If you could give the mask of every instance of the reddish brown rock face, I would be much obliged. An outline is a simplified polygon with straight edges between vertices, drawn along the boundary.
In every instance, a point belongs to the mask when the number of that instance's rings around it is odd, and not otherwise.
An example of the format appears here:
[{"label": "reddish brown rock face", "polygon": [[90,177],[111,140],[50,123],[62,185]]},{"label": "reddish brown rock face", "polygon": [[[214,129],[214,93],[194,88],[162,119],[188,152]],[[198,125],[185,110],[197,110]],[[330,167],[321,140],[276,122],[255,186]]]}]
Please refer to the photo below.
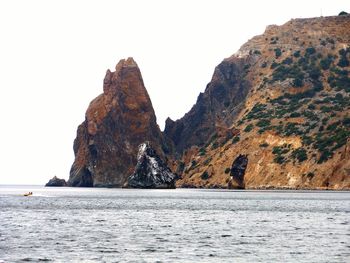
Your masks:
[{"label": "reddish brown rock face", "polygon": [[148,94],[145,88],[139,68],[131,57],[126,60],[122,60],[117,64],[115,72],[107,71],[104,81],[103,94],[100,95],[91,102],[86,112],[85,121],[78,127],[77,136],[74,142],[74,146],[75,160],[71,168],[69,183],[72,186],[87,186],[120,187],[124,184],[136,165],[136,158],[138,146],[145,141],[149,141],[162,156],[164,155],[162,149],[163,142],[162,135],[156,121],[156,117]]}]

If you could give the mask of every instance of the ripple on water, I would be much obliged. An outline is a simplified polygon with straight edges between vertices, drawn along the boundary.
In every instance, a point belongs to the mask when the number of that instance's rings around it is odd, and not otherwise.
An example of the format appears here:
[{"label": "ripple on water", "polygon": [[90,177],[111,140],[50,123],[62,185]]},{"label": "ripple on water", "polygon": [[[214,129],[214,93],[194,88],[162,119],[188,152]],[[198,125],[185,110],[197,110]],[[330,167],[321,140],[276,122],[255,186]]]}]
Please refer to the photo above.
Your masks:
[{"label": "ripple on water", "polygon": [[178,190],[160,191],[146,191],[115,189],[70,189],[57,191],[43,188],[35,191],[43,191],[42,196],[25,199],[9,194],[1,195],[0,200],[1,219],[0,230],[0,261],[9,262],[21,261],[34,262],[44,261],[67,262],[87,261],[94,262],[232,262],[233,258],[240,262],[345,262],[349,257],[349,226],[348,214],[350,203],[350,193],[319,192],[311,194],[301,192],[215,191]]}]

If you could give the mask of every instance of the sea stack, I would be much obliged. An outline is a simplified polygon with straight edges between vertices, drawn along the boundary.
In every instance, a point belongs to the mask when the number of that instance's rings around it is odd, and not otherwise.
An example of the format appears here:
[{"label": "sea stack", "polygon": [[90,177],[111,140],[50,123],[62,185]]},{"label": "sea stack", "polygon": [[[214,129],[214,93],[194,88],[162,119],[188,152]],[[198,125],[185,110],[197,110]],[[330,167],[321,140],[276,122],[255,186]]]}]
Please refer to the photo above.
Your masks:
[{"label": "sea stack", "polygon": [[137,157],[137,164],[134,173],[129,177],[128,182],[128,187],[135,188],[153,188],[160,189],[175,188],[176,177],[167,166],[161,159],[157,154],[155,150],[151,147],[149,142],[145,142],[139,146],[139,151]]},{"label": "sea stack", "polygon": [[90,104],[85,115],[85,121],[78,127],[77,136],[74,142],[74,147],[75,159],[70,172],[70,177],[68,183],[70,186],[93,187],[120,187],[124,185],[127,180],[128,176],[132,173],[137,162],[136,158],[138,147],[143,141],[150,141],[160,155],[164,155],[162,150],[163,138],[160,130],[157,124],[153,107],[147,91],[144,85],[141,73],[136,63],[131,57],[126,60],[121,60],[116,66],[114,72],[107,70],[103,85],[103,93],[93,100]]},{"label": "sea stack", "polygon": [[44,185],[47,187],[60,187],[67,186],[67,181],[66,183],[65,179],[61,179],[55,176],[53,178],[49,180],[49,182]]}]

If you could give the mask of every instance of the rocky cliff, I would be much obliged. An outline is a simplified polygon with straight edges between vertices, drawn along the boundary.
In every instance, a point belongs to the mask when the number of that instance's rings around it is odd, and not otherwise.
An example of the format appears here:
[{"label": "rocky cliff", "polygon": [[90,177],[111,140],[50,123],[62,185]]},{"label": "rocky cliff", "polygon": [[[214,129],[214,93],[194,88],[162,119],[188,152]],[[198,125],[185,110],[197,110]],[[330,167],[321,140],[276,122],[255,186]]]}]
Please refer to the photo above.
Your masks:
[{"label": "rocky cliff", "polygon": [[212,80],[189,113],[175,122],[168,119],[164,135],[173,142],[178,159],[174,168],[182,177],[177,186],[192,187],[309,189],[350,189],[350,165],[348,156],[350,144],[350,80],[349,76],[350,40],[350,15],[339,16],[304,19],[294,19],[281,26],[269,26],[262,35],[254,37],[241,47],[237,53],[226,59],[215,69]]},{"label": "rocky cliff", "polygon": [[167,119],[163,135],[159,130],[153,108],[143,83],[140,71],[132,59],[119,61],[115,72],[107,71],[104,83],[104,92],[92,101],[86,113],[85,121],[79,126],[74,146],[75,158],[68,183],[73,186],[122,186],[134,170],[138,145],[148,140],[160,155],[180,177],[176,184],[180,187],[237,188],[324,189],[350,189],[350,183],[350,31],[350,15],[339,16],[304,19],[294,19],[281,26],[268,26],[263,34],[253,38],[246,43],[232,56],[223,60],[215,69],[212,79],[189,112],[182,118],[175,121]]},{"label": "rocky cliff", "polygon": [[156,117],[148,94],[145,88],[139,68],[131,57],[126,60],[122,60],[117,64],[114,72],[108,70],[104,79],[103,88],[103,93],[93,100],[90,104],[85,115],[85,121],[78,127],[77,136],[74,142],[74,147],[75,159],[70,172],[69,185],[74,186],[88,186],[119,187],[123,186],[129,176],[133,171],[137,162],[136,158],[138,150],[138,146],[145,141],[150,141],[160,155],[165,156],[162,149],[163,141],[161,132],[156,122]]}]

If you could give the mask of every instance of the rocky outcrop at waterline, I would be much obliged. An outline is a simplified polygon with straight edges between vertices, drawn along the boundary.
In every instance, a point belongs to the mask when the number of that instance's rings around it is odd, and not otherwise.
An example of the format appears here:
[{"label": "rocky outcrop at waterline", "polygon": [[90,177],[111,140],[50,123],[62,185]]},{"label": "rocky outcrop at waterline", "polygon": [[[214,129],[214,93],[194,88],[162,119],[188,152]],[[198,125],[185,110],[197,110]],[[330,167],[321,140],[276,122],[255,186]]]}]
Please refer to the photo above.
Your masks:
[{"label": "rocky outcrop at waterline", "polygon": [[67,186],[67,181],[66,183],[65,179],[61,179],[55,176],[53,178],[49,180],[49,182],[45,184],[45,186],[50,187],[60,187]]},{"label": "rocky outcrop at waterline", "polygon": [[127,186],[131,188],[154,188],[158,189],[171,188],[175,188],[175,183],[177,178],[166,165],[157,154],[155,150],[150,146],[149,142],[145,142],[139,146],[139,151],[137,157],[137,164],[134,173],[129,177]]},{"label": "rocky outcrop at waterline", "polygon": [[234,188],[243,189],[245,188],[244,177],[245,173],[248,163],[248,159],[247,155],[239,155],[234,161],[231,168],[230,173],[231,180],[229,181],[228,188]]}]

